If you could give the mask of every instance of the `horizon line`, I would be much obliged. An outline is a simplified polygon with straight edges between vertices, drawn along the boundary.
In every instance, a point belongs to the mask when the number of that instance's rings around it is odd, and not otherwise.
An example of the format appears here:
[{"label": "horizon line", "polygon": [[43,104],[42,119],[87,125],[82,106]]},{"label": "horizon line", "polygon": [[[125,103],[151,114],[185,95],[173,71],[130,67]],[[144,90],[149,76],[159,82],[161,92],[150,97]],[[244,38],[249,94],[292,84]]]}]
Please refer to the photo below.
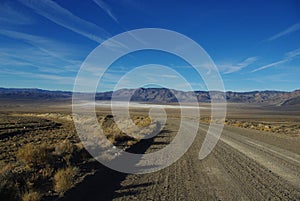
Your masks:
[{"label": "horizon line", "polygon": [[[47,89],[31,87],[27,87],[23,88],[19,87],[0,87],[0,89],[6,89],[29,90],[38,90],[54,92],[60,92],[79,93],[93,93],[95,92],[75,92],[71,90],[52,89]],[[200,90],[188,91],[175,89],[162,87],[141,87],[137,88],[124,88],[115,90],[115,91],[124,90],[128,90],[147,89],[166,89],[184,92],[222,92],[224,91],[214,90]],[[275,89],[270,90],[266,89],[267,90],[257,90],[241,91],[227,90],[223,92],[227,93],[229,92],[240,93],[261,92],[283,92],[287,92],[292,93],[290,92],[300,91],[300,87],[299,89],[289,90],[273,90]],[[96,91],[95,93],[102,93],[115,92],[111,90],[110,90],[108,91]]]}]

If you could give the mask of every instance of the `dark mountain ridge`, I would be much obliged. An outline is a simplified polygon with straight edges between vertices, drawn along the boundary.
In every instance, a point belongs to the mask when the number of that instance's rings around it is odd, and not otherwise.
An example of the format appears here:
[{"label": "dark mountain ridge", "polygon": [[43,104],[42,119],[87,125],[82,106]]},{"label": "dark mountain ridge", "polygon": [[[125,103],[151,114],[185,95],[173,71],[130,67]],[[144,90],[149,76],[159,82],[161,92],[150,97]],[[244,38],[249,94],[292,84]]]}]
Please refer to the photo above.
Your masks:
[{"label": "dark mountain ridge", "polygon": [[[196,102],[195,101],[206,103],[210,102],[212,96],[216,100],[220,100],[224,95],[224,93],[216,91],[197,91],[193,92],[189,91],[182,91],[164,88],[139,88],[137,89],[121,89],[114,92],[111,91],[107,92],[97,92],[95,96],[96,100],[111,100],[112,96],[116,100],[124,101],[129,99],[132,101],[141,102],[164,103],[175,103],[179,101],[186,102]],[[229,91],[225,93],[227,102],[232,103],[243,103],[273,105],[300,105],[300,90],[296,90],[291,92],[277,91],[262,91],[240,92],[235,92]],[[0,100],[38,100],[42,101],[64,100],[68,101],[72,99],[72,92],[68,91],[52,91],[40,89],[28,88],[0,88]]]}]

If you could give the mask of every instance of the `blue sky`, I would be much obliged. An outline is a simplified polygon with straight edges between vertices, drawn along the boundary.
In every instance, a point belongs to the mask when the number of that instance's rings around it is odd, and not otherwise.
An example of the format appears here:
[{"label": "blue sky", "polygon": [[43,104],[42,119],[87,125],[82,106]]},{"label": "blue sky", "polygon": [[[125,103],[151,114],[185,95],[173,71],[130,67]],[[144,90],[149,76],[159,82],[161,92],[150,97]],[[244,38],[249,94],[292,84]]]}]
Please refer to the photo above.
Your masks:
[{"label": "blue sky", "polygon": [[[199,1],[155,0],[151,1],[141,0],[89,0],[85,1],[73,0],[54,1],[48,0],[0,0],[0,87],[37,88],[56,90],[72,90],[77,73],[82,63],[91,51],[108,38],[129,30],[144,28],[160,28],[172,30],[185,35],[200,44],[212,58],[220,72],[226,90],[239,91],[266,90],[278,90],[291,91],[300,88],[299,76],[300,72],[300,2],[287,0],[261,1]],[[114,63],[98,88],[99,91],[111,90],[121,76],[135,67],[152,63],[169,66],[185,77],[195,90],[206,90],[205,85],[199,76],[191,69],[187,67],[187,63],[170,54],[154,51],[136,52],[119,60]],[[183,86],[177,86],[172,76],[161,73],[160,79],[169,79],[170,87],[185,90]],[[131,76],[132,87],[138,87],[138,76]],[[152,69],[149,65],[145,73],[151,73]]]}]

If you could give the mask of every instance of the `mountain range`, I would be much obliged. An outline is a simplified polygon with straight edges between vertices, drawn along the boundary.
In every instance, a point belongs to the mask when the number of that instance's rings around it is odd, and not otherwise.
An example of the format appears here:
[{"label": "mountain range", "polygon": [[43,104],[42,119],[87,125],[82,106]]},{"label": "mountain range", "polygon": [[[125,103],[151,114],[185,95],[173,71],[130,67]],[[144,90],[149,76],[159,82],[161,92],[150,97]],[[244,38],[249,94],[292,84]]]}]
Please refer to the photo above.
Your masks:
[{"label": "mountain range", "polygon": [[[97,92],[95,96],[95,100],[111,100],[113,94],[115,100],[125,101],[130,97],[130,101],[156,103],[175,103],[179,101],[186,102],[193,102],[196,100],[202,103],[206,103],[210,102],[212,96],[216,100],[220,100],[225,95],[228,103],[244,103],[270,105],[300,105],[300,90],[296,90],[291,92],[277,91],[262,91],[240,92],[227,91],[225,94],[217,91],[207,92],[209,91],[199,91],[189,92],[163,88],[139,88],[137,89],[121,89],[114,92],[111,91],[107,92]],[[0,100],[12,100],[22,101],[26,100],[55,101],[70,101],[72,97],[72,92],[68,91],[53,91],[30,88],[0,88]]]}]

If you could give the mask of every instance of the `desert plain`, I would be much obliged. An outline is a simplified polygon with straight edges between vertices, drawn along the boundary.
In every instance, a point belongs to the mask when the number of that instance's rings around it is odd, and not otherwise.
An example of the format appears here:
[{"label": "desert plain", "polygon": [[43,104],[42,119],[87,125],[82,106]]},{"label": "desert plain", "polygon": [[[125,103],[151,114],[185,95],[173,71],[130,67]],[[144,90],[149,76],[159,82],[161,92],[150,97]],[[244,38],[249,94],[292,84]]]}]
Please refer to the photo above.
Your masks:
[{"label": "desert plain", "polygon": [[[79,138],[72,120],[72,108],[69,102],[18,101],[18,102],[2,101],[0,108],[0,163],[1,179],[0,186],[1,200],[174,200],[300,200],[300,107],[267,106],[251,104],[228,103],[227,108],[227,114],[222,135],[214,149],[206,158],[199,160],[198,155],[207,131],[210,121],[210,104],[201,104],[198,133],[192,145],[184,155],[170,166],[155,172],[143,174],[130,174],[118,172],[103,165],[97,161],[86,151]],[[136,139],[123,133],[116,127],[110,107],[100,104],[96,109],[97,116],[101,125],[106,127],[106,137],[117,147],[132,153],[151,153],[161,149],[170,144],[178,132],[181,116],[179,108],[173,107],[166,108],[167,120],[156,136],[149,139]],[[153,123],[149,115],[149,107],[136,107],[129,111],[134,123],[142,128],[147,127]]]}]

